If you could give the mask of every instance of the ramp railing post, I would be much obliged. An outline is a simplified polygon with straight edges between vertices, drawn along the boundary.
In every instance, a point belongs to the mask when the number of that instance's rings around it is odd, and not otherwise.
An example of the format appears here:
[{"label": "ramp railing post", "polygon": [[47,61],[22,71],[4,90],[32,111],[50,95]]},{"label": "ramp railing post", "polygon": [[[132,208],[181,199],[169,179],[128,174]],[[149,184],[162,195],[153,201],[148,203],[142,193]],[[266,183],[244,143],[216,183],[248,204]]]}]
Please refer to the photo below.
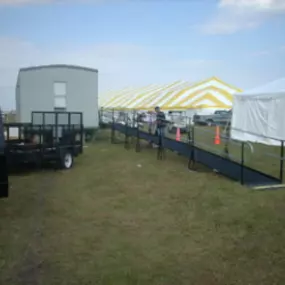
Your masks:
[{"label": "ramp railing post", "polygon": [[100,125],[102,126],[104,123],[105,111],[103,107],[102,106],[100,113]]},{"label": "ramp railing post", "polygon": [[7,137],[6,138],[8,142],[10,139],[10,130],[9,126],[7,126],[6,131],[6,135]]},{"label": "ramp railing post", "polygon": [[225,128],[225,139],[224,150],[224,154],[226,158],[229,158],[229,150],[230,134],[230,127],[228,123]]},{"label": "ramp railing post", "polygon": [[111,143],[114,144],[115,142],[115,120],[114,109],[112,109],[112,118],[111,133]]},{"label": "ramp railing post", "polygon": [[[132,117],[132,130],[133,128],[132,133],[133,135],[133,131],[135,128],[137,123],[138,126],[138,116],[135,110],[133,110]],[[135,138],[132,134],[131,137],[131,142],[132,146],[134,144],[134,140]]]},{"label": "ramp railing post", "polygon": [[281,141],[281,145],[280,156],[280,175],[279,177],[281,178],[279,178],[282,184],[283,180],[283,176],[284,160],[284,141]]},{"label": "ramp railing post", "polygon": [[83,143],[84,145],[83,141],[84,131],[83,119],[83,115],[84,114],[80,113],[80,153],[83,153]]},{"label": "ramp railing post", "polygon": [[98,114],[99,126],[103,125],[101,123],[101,121],[102,111],[103,107],[102,107],[98,110]]},{"label": "ramp railing post", "polygon": [[189,118],[188,124],[189,122],[188,131],[188,138],[190,149],[190,153],[188,161],[188,169],[191,169],[195,165],[194,144],[193,138],[194,140],[193,132],[194,134],[193,129],[194,129],[192,125],[191,127],[191,118]]},{"label": "ramp railing post", "polygon": [[157,158],[158,160],[162,160],[163,157],[162,152],[162,143],[161,136],[161,132],[158,132],[158,145],[157,154]]},{"label": "ramp railing post", "polygon": [[243,186],[244,184],[244,154],[245,144],[246,143],[242,142],[241,147],[241,166],[240,181]]},{"label": "ramp railing post", "polygon": [[137,130],[136,135],[136,152],[140,152],[141,151],[140,140],[140,127],[139,120],[137,120],[137,125],[136,132]]},{"label": "ramp railing post", "polygon": [[128,118],[128,114],[125,113],[125,146],[124,144],[125,148],[125,149],[129,149],[129,131]]},{"label": "ramp railing post", "polygon": [[165,153],[163,139],[163,132],[162,128],[159,128],[158,131],[158,142],[157,159],[159,160],[163,160],[165,157]]},{"label": "ramp railing post", "polygon": [[[152,132],[153,126],[153,114],[151,113],[149,113],[149,117],[148,128],[148,134],[151,135],[152,135],[153,131]],[[150,141],[149,142],[149,147],[152,147],[154,142]]]}]

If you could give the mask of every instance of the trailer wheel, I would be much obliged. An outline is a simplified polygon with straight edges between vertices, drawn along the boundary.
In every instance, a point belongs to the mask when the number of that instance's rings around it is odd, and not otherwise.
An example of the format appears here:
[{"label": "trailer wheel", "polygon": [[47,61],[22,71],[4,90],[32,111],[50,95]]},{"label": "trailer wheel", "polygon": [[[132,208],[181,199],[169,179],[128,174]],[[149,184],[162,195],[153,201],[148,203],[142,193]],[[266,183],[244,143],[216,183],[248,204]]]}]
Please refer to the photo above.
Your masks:
[{"label": "trailer wheel", "polygon": [[63,169],[68,169],[72,168],[73,164],[73,156],[71,152],[67,151],[63,153],[62,154],[60,160],[60,168]]}]

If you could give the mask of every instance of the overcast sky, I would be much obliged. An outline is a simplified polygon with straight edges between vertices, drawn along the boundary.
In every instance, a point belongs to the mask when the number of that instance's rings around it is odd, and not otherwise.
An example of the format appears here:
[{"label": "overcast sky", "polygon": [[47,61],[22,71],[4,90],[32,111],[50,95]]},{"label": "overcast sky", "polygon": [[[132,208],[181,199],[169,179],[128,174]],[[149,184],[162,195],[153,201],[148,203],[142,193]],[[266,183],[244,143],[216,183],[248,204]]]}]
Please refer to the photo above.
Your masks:
[{"label": "overcast sky", "polygon": [[43,0],[0,0],[0,104],[3,109],[14,108],[16,76],[19,68],[32,65],[61,63],[85,65],[99,69],[100,97],[106,91],[119,89],[130,86],[138,87],[154,83],[167,83],[178,80],[198,81],[214,75],[242,89],[246,89],[285,76],[285,35],[285,0],[204,0],[190,1],[152,0],[138,1],[116,0],[112,1],[104,0],[53,1]]}]

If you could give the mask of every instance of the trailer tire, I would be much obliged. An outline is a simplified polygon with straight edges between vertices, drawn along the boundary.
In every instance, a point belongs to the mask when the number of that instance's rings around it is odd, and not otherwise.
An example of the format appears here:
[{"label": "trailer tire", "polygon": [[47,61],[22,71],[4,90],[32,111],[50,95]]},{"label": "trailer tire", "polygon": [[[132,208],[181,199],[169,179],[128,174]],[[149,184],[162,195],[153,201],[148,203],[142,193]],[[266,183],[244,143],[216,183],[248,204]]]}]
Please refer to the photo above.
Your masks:
[{"label": "trailer tire", "polygon": [[73,166],[73,162],[74,160],[72,152],[68,151],[66,151],[62,153],[60,157],[60,168],[63,169],[71,169]]}]

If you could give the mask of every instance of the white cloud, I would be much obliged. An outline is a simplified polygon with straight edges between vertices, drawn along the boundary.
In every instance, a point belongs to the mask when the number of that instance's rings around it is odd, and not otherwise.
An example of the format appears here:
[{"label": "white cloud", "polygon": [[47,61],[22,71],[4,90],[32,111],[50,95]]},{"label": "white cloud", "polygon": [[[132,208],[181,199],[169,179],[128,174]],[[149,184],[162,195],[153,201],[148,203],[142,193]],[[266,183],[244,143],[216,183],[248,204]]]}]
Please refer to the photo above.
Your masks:
[{"label": "white cloud", "polygon": [[0,38],[0,104],[6,108],[14,105],[14,93],[17,74],[20,67],[48,64],[71,64],[87,66],[99,69],[99,87],[102,92],[112,89],[118,89],[130,86],[140,86],[155,83],[166,83],[177,80],[198,80],[215,74],[215,69],[220,62],[215,60],[196,59],[188,58],[183,60],[172,54],[166,48],[156,47],[139,46],[131,44],[115,43],[101,44],[86,46],[77,46],[73,44],[67,44],[66,46],[46,47],[39,47],[25,40],[6,38]]},{"label": "white cloud", "polygon": [[227,7],[240,8],[251,9],[259,11],[268,11],[268,10],[272,11],[276,11],[280,10],[285,9],[285,1],[283,0],[221,0],[219,4],[220,7]]},{"label": "white cloud", "polygon": [[240,30],[253,29],[259,26],[264,22],[268,20],[277,15],[285,14],[285,0],[220,0],[218,6],[218,10],[216,15],[205,24],[200,27],[201,31],[208,34],[231,34],[240,31]]}]

